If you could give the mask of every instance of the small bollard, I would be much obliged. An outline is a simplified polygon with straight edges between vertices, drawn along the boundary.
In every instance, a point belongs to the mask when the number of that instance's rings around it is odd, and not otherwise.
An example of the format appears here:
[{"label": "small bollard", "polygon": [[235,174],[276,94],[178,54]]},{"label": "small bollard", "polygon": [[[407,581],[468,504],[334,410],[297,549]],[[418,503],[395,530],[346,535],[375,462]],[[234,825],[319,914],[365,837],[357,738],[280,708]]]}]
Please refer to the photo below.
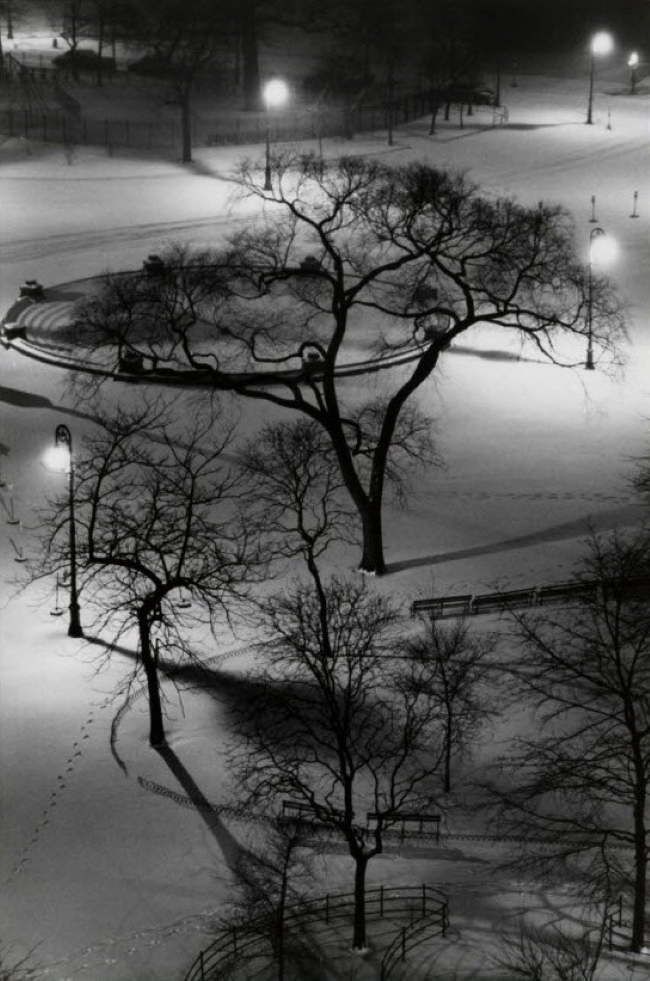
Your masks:
[{"label": "small bollard", "polygon": [[592,214],[589,222],[593,223],[597,222],[596,211],[596,196],[592,194],[591,199]]},{"label": "small bollard", "polygon": [[637,209],[638,201],[638,191],[634,191],[633,198],[633,210],[630,216],[632,218],[638,218],[639,216]]},{"label": "small bollard", "polygon": [[143,265],[144,272],[150,275],[162,275],[165,271],[165,264],[159,255],[155,254],[150,254],[144,262]]},{"label": "small bollard", "polygon": [[45,294],[43,286],[36,279],[28,279],[20,288],[19,296],[22,298],[27,297],[36,302],[44,300]]}]

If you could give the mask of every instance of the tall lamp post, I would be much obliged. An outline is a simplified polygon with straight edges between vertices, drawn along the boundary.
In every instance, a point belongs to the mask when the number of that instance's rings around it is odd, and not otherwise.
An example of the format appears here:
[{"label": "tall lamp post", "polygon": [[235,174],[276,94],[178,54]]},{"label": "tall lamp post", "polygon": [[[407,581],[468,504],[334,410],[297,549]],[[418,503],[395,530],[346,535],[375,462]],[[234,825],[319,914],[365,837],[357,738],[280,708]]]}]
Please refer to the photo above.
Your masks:
[{"label": "tall lamp post", "polygon": [[77,587],[76,536],[74,484],[74,461],[72,437],[70,430],[66,425],[61,424],[56,427],[54,448],[48,455],[48,462],[52,469],[68,473],[69,538],[70,584],[70,598],[69,609],[70,613],[68,635],[72,637],[83,637],[83,632],[80,621],[80,612]]},{"label": "tall lamp post", "polygon": [[636,94],[637,78],[637,68],[639,64],[639,56],[637,52],[632,52],[629,57],[627,63],[630,70],[630,86],[631,94]]},{"label": "tall lamp post", "polygon": [[590,72],[588,109],[586,123],[591,125],[593,121],[593,101],[594,85],[595,65],[596,55],[603,55],[607,54],[612,50],[613,44],[613,40],[610,34],[606,32],[598,32],[593,36],[590,46]]},{"label": "tall lamp post", "polygon": [[263,97],[265,109],[265,171],[264,190],[268,191],[272,190],[271,174],[270,139],[270,110],[283,104],[287,101],[289,93],[286,83],[280,79],[273,79],[264,86],[263,93]]},{"label": "tall lamp post", "polygon": [[589,243],[588,280],[587,313],[587,353],[585,368],[593,371],[595,367],[593,356],[593,264],[606,263],[613,259],[616,249],[616,244],[605,232],[600,226],[591,229]]}]

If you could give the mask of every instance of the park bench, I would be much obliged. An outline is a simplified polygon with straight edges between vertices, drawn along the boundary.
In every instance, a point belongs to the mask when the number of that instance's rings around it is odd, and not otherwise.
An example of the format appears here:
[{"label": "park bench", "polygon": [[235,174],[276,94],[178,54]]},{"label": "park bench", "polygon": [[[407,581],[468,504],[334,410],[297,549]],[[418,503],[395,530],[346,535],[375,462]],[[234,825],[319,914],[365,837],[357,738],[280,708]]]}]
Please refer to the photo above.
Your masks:
[{"label": "park bench", "polygon": [[579,583],[565,582],[542,587],[537,590],[537,601],[539,605],[548,605],[573,599],[594,598],[598,589],[597,584],[585,584]]},{"label": "park bench", "polygon": [[[509,609],[533,606],[537,604],[537,590],[534,588],[508,591],[500,594],[490,594],[484,599],[491,600],[492,596],[498,595],[500,598],[500,609]],[[477,597],[475,601],[481,598]]]},{"label": "park bench", "polygon": [[[325,824],[324,820],[318,815],[313,806],[306,802],[287,800],[283,800],[282,805],[282,813],[280,817],[282,821],[300,821],[311,824]],[[329,813],[341,820],[344,818],[344,812],[340,810],[329,808]]]},{"label": "park bench", "polygon": [[392,824],[400,824],[400,838],[403,839],[407,830],[419,834],[428,833],[432,826],[435,830],[435,841],[439,842],[441,815],[404,812],[383,813],[373,812],[368,812],[366,816],[368,829],[377,824],[379,820]]},{"label": "park bench", "polygon": [[411,605],[411,618],[422,613],[431,613],[434,617],[455,616],[460,616],[465,615],[471,612],[471,604],[472,598],[471,594],[464,594],[460,595],[454,595],[445,597],[415,600]]}]

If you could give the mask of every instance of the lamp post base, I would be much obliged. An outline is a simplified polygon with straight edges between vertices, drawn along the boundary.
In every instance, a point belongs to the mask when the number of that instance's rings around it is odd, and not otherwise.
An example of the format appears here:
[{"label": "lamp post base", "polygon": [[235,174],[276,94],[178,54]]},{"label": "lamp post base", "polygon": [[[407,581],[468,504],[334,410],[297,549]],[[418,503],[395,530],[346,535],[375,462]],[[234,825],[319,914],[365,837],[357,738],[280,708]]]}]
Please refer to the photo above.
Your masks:
[{"label": "lamp post base", "polygon": [[68,631],[68,636],[78,638],[84,637],[83,629],[80,622],[79,607],[70,606],[70,619]]}]

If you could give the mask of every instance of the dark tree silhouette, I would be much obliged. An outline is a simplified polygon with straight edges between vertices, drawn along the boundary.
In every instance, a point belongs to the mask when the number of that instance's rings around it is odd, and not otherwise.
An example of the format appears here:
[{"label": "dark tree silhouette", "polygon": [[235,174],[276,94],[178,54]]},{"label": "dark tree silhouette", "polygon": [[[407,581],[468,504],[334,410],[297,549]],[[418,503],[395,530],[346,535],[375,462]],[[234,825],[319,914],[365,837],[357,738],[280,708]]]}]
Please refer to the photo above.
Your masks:
[{"label": "dark tree silhouette", "polygon": [[[247,801],[267,806],[273,801],[279,810],[283,797],[306,807],[306,819],[342,837],[355,864],[354,948],[366,947],[365,881],[368,862],[383,851],[384,831],[398,820],[399,812],[426,813],[438,788],[442,752],[433,735],[437,720],[433,709],[408,683],[408,662],[395,657],[397,613],[385,599],[369,594],[363,582],[351,583],[335,579],[324,583],[317,574],[310,585],[295,585],[261,604],[260,622],[269,637],[268,666],[256,679],[256,689],[240,711],[236,726],[241,742],[233,752],[232,763]],[[366,825],[366,811],[377,815],[373,828]]]},{"label": "dark tree silhouette", "polygon": [[354,541],[354,518],[336,460],[321,428],[310,419],[299,419],[266,427],[250,441],[239,461],[247,473],[252,502],[249,521],[254,523],[256,533],[268,543],[269,553],[287,569],[295,558],[303,559],[312,575],[317,574],[317,562],[332,544]]},{"label": "dark tree silhouette", "polygon": [[[557,365],[582,365],[589,283],[588,270],[577,258],[572,219],[562,207],[543,204],[531,209],[508,199],[488,199],[464,177],[417,163],[395,169],[360,158],[342,158],[336,167],[324,173],[317,160],[282,153],[273,160],[274,189],[263,190],[258,167],[244,162],[239,175],[240,190],[274,208],[267,223],[250,227],[233,239],[230,249],[212,257],[213,287],[209,287],[208,260],[201,259],[199,281],[206,295],[203,327],[212,327],[214,343],[210,355],[191,336],[199,304],[187,295],[192,263],[187,253],[177,273],[169,272],[166,285],[154,284],[124,314],[118,276],[111,279],[93,317],[107,333],[118,316],[123,338],[127,321],[134,345],[155,353],[159,363],[211,372],[213,384],[312,418],[326,433],[363,529],[362,571],[385,573],[382,506],[390,475],[401,476],[407,464],[426,460],[431,434],[413,396],[434,371],[447,348],[468,331],[502,331]],[[602,361],[614,359],[625,328],[621,306],[606,278],[592,277],[592,338]],[[363,358],[400,357],[400,369],[385,373],[386,393],[371,403],[352,400],[347,386],[338,383],[345,363]],[[237,363],[260,372],[253,380],[234,369]],[[280,385],[268,386],[270,374],[286,369]]]},{"label": "dark tree silhouette", "polygon": [[446,793],[452,789],[452,760],[454,752],[463,754],[469,751],[479,731],[497,713],[486,690],[487,662],[495,647],[495,637],[472,636],[467,622],[461,619],[449,624],[442,624],[432,615],[425,619],[420,633],[406,642],[406,653],[418,667],[413,673],[413,682],[437,707],[442,724],[444,751],[443,781]]},{"label": "dark tree silhouette", "polygon": [[[86,438],[83,449],[76,454],[74,484],[80,597],[85,618],[90,615],[95,631],[110,631],[109,654],[126,631],[136,627],[138,639],[136,671],[144,670],[149,698],[151,744],[158,746],[165,743],[164,718],[159,681],[161,662],[200,657],[184,635],[192,624],[205,624],[215,633],[235,600],[245,594],[259,553],[251,545],[240,511],[241,476],[224,466],[223,455],[231,440],[231,430],[215,402],[212,412],[202,411],[201,419],[187,425],[175,423],[172,408],[145,402],[136,408],[96,412],[97,431]],[[42,547],[31,568],[32,578],[65,574],[68,561],[67,546],[68,498],[51,501],[41,516],[40,533]]]},{"label": "dark tree silhouette", "polygon": [[234,15],[235,4],[228,2],[215,3],[211,0],[136,0],[133,6],[135,16],[131,29],[141,52],[151,59],[151,63],[157,72],[164,73],[170,82],[181,112],[182,142],[182,161],[186,163],[192,161],[192,110],[193,96],[203,70],[217,61],[217,56],[226,49],[231,30],[231,19]]},{"label": "dark tree silhouette", "polygon": [[240,892],[238,916],[226,925],[248,933],[254,933],[266,939],[270,945],[277,967],[277,981],[284,981],[286,967],[295,951],[303,962],[308,943],[314,943],[301,935],[294,917],[289,931],[286,923],[288,907],[298,905],[308,887],[313,886],[314,876],[310,858],[305,848],[309,830],[297,823],[284,821],[280,815],[275,820],[266,822],[261,843],[259,829],[252,844],[243,851],[234,871]]},{"label": "dark tree silhouette", "polygon": [[[542,727],[540,736],[520,740],[515,757],[509,757],[497,791],[505,824],[546,838],[554,847],[538,857],[538,862],[591,856],[593,875],[598,867],[605,883],[601,890],[608,894],[616,886],[632,894],[632,950],[639,951],[644,947],[649,846],[648,799],[650,775],[650,531],[643,530],[633,537],[594,538],[578,575],[585,587],[583,600],[564,614],[518,616],[518,630],[526,655],[512,670],[513,698],[530,700]],[[616,847],[622,845],[631,850],[632,863],[628,865],[628,852]]]}]

